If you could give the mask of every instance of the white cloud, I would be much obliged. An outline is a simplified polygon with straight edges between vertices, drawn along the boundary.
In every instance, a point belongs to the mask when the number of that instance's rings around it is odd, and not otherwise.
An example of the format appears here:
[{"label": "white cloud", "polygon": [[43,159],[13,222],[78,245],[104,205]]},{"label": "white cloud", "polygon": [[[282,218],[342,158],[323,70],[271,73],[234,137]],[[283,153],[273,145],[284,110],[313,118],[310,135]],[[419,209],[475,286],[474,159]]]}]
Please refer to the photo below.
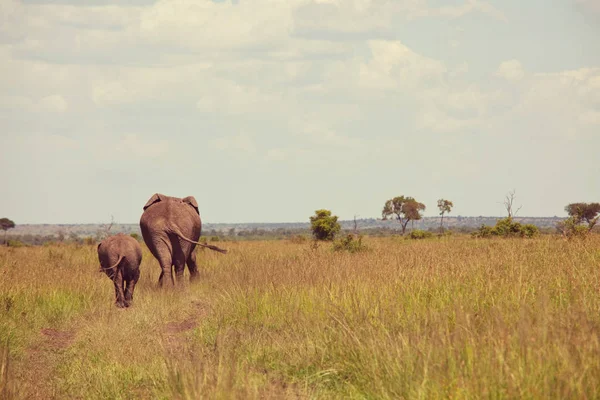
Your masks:
[{"label": "white cloud", "polygon": [[260,88],[249,85],[242,85],[226,80],[217,79],[213,84],[208,84],[196,104],[197,109],[202,112],[209,113],[232,114],[238,114],[256,112],[266,112],[271,113],[281,108],[283,104],[282,99],[279,95],[265,91]]},{"label": "white cloud", "polygon": [[506,117],[513,121],[519,121],[522,129],[531,129],[530,134],[538,137],[562,139],[567,138],[573,139],[597,137],[597,131],[600,124],[600,89],[596,85],[597,80],[600,76],[600,69],[581,68],[583,69],[572,70],[555,73],[538,73],[523,82],[524,87],[520,93],[513,111]]},{"label": "white cloud", "polygon": [[494,92],[485,92],[476,85],[472,84],[467,86],[443,86],[433,89],[424,91],[416,96],[421,106],[416,117],[416,124],[419,129],[426,129],[438,132],[452,132],[481,126],[489,116],[488,107],[495,102],[499,94]]},{"label": "white cloud", "polygon": [[462,62],[450,70],[449,74],[452,78],[467,74],[469,71],[469,64],[466,62]]},{"label": "white cloud", "polygon": [[286,160],[288,155],[286,150],[285,149],[277,148],[272,148],[274,149],[269,149],[267,152],[266,158],[269,160],[274,161],[282,161]]},{"label": "white cloud", "polygon": [[0,109],[6,109],[21,112],[26,111],[30,113],[34,112],[36,113],[40,112],[63,113],[68,110],[68,103],[63,96],[55,94],[38,99],[34,99],[26,96],[0,96]]},{"label": "white cloud", "polygon": [[113,69],[111,74],[95,79],[92,84],[92,99],[97,105],[102,106],[120,105],[152,101],[160,103],[175,101],[175,99],[185,98],[192,95],[195,90],[200,91],[205,84],[208,76],[206,72],[210,65],[202,63],[172,67],[150,68],[135,67],[131,68],[119,68]]},{"label": "white cloud", "polygon": [[574,0],[576,5],[577,6],[581,8],[582,10],[593,13],[600,14],[600,1],[596,0]]},{"label": "white cloud", "polygon": [[235,136],[226,137],[222,137],[211,140],[212,146],[217,149],[222,151],[229,150],[239,151],[245,153],[254,153],[257,151],[256,146],[253,139],[249,135],[245,133],[241,133]]},{"label": "white cloud", "polygon": [[20,110],[32,110],[34,107],[34,103],[31,98],[24,96],[15,95],[17,96],[0,96],[0,109],[15,110],[15,111]]},{"label": "white cloud", "polygon": [[61,151],[76,150],[80,148],[80,145],[78,141],[72,138],[66,136],[54,134],[39,134],[35,136],[35,140],[32,141],[39,150],[47,152],[48,151]]},{"label": "white cloud", "polygon": [[360,85],[366,88],[382,90],[397,90],[403,88],[414,88],[420,84],[439,83],[441,77],[446,73],[446,67],[439,61],[422,56],[413,51],[398,41],[370,41],[369,46],[372,53],[372,58],[369,62],[361,64],[359,73],[360,79]]},{"label": "white cloud", "polygon": [[501,63],[497,71],[496,70],[496,75],[505,79],[509,81],[519,81],[525,77],[525,72],[521,64],[518,60],[510,60]]},{"label": "white cloud", "polygon": [[581,124],[588,125],[595,125],[600,126],[600,111],[587,110],[587,111],[582,112],[579,117],[579,121]]},{"label": "white cloud", "polygon": [[429,6],[427,0],[398,0],[394,1],[384,0],[312,0],[294,10],[294,33],[303,36],[325,35],[332,39],[359,37],[369,39],[380,38],[389,34],[393,29],[398,20],[410,21],[415,19],[429,17],[458,18],[473,13],[480,13],[505,22],[507,17],[499,10],[487,2],[476,0],[467,0],[463,3],[458,5],[438,7]]},{"label": "white cloud", "polygon": [[226,2],[219,3],[209,0],[160,0],[151,7],[143,10],[140,17],[140,36],[154,43],[196,50],[209,49],[219,51],[252,47],[257,48],[271,47],[280,43],[288,36],[291,26],[291,9],[297,1],[259,0],[238,3]]},{"label": "white cloud", "polygon": [[401,1],[396,3],[376,1],[355,1],[341,0],[326,1],[312,0],[294,10],[294,33],[298,35],[311,35],[316,32],[322,33],[324,32],[344,34],[362,34],[383,33],[391,27],[392,19],[394,9],[401,8],[405,2]]},{"label": "white cloud", "polygon": [[62,96],[58,95],[53,95],[42,98],[39,102],[42,108],[48,111],[62,113],[68,110],[68,104],[66,100]]},{"label": "white cloud", "polygon": [[330,128],[314,123],[308,122],[304,122],[299,125],[299,130],[304,138],[320,148],[321,147],[333,147],[339,149],[357,149],[363,147],[363,140],[343,135]]},{"label": "white cloud", "polygon": [[438,15],[456,18],[461,17],[473,12],[483,13],[503,22],[507,22],[507,19],[504,13],[487,2],[479,0],[467,0],[464,4],[456,6],[445,6],[429,11],[429,15]]},{"label": "white cloud", "polygon": [[136,134],[127,134],[116,144],[115,149],[118,152],[128,156],[132,155],[139,158],[148,159],[152,159],[161,158],[169,152],[169,146],[167,140],[151,140],[145,139]]}]

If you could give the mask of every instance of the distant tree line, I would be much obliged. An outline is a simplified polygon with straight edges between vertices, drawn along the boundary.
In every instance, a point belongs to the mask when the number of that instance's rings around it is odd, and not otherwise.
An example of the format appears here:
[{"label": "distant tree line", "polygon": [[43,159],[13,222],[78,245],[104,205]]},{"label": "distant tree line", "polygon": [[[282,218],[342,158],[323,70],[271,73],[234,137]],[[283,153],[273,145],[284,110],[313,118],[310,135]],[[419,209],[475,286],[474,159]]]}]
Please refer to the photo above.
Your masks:
[{"label": "distant tree line", "polygon": [[[498,219],[494,226],[480,225],[479,227],[467,226],[453,227],[449,230],[444,230],[444,217],[451,212],[454,205],[452,201],[440,198],[437,203],[440,218],[439,227],[431,226],[427,230],[412,229],[407,238],[420,239],[431,237],[436,233],[443,235],[453,232],[467,234],[480,238],[491,237],[532,237],[542,233],[552,233],[557,232],[568,238],[584,237],[599,227],[600,213],[600,203],[588,203],[580,202],[568,204],[565,208],[568,218],[561,221],[555,226],[549,226],[541,229],[532,224],[522,223],[515,220],[517,214],[521,207],[515,207],[515,191],[508,193],[504,201],[507,217]],[[234,227],[225,232],[212,229],[203,233],[202,241],[272,240],[287,239],[298,242],[306,241],[311,236],[318,241],[335,241],[338,236],[342,237],[336,244],[337,248],[349,249],[362,246],[356,219],[354,221],[354,229],[342,229],[338,217],[329,210],[321,209],[315,211],[315,215],[310,217],[310,228],[288,228],[266,229],[255,228],[237,231]],[[360,230],[364,233],[368,232],[369,236],[378,237],[397,235],[405,235],[408,225],[422,219],[426,206],[412,197],[401,195],[385,201],[382,211],[382,220],[390,219],[398,221],[399,231],[390,227],[370,227]],[[3,232],[3,244],[8,246],[31,245],[40,245],[54,243],[94,244],[109,233],[114,222],[102,227],[95,235],[81,236],[61,229],[56,235],[38,235],[32,234],[12,235],[7,239],[7,231],[14,228],[16,224],[7,217],[0,219],[0,228]],[[142,240],[137,233],[131,233],[138,240]],[[459,217],[455,220],[474,217]]]}]

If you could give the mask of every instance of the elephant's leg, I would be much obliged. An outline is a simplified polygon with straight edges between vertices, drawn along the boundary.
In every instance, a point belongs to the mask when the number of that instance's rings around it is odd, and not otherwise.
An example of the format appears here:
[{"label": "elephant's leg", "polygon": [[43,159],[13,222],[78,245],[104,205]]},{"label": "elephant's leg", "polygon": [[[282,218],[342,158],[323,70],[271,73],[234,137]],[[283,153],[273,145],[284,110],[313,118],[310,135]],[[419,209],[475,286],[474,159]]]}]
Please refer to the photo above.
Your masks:
[{"label": "elephant's leg", "polygon": [[198,267],[197,268],[196,257],[196,253],[195,249],[192,249],[188,258],[187,263],[190,274],[190,281],[194,281],[198,280],[199,276]]},{"label": "elephant's leg", "polygon": [[172,286],[173,284],[174,286],[174,281],[172,273],[172,261],[169,254],[169,256],[163,256],[158,259],[161,269],[161,273],[159,277],[159,286],[162,287],[164,282],[163,281],[166,275],[170,278]]},{"label": "elephant's leg", "polygon": [[159,277],[158,283],[160,287],[163,287],[165,275],[168,275],[171,279],[172,284],[174,284],[172,274],[172,247],[168,237],[156,232],[151,232],[146,234],[149,238],[147,244],[152,254],[158,261],[161,269],[161,273]]},{"label": "elephant's leg", "polygon": [[117,270],[113,278],[114,288],[115,286],[116,306],[120,308],[125,307],[125,303],[123,287],[123,274],[121,268],[117,267]]},{"label": "elephant's leg", "polygon": [[176,262],[174,268],[175,266],[175,272],[177,283],[181,283],[183,279],[185,267],[185,263]]},{"label": "elephant's leg", "polygon": [[136,284],[139,278],[140,273],[139,269],[133,273],[133,277],[129,280],[128,279],[125,294],[125,304],[128,308],[130,306],[133,300],[133,295],[135,287]]},{"label": "elephant's leg", "polygon": [[175,270],[176,278],[178,283],[182,283],[183,281],[184,272],[185,268],[185,256],[182,254],[177,254],[179,255],[175,256],[173,261]]}]

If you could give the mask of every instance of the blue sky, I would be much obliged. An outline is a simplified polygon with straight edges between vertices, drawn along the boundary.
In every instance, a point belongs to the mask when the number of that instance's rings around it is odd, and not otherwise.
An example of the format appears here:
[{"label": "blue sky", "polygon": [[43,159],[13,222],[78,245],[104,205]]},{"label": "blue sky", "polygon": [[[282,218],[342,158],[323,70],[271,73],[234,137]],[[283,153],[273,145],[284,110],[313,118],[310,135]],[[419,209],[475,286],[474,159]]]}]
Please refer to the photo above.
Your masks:
[{"label": "blue sky", "polygon": [[514,188],[523,216],[564,216],[564,205],[577,201],[600,201],[598,150],[600,143],[600,3],[594,0],[519,1],[445,0],[248,0],[211,2],[202,0],[126,1],[0,1],[0,174],[3,190],[0,200],[0,214],[20,223],[88,223],[109,221],[138,222],[146,200],[155,192],[178,196],[196,196],[205,222],[269,222],[306,221],[316,208],[329,208],[342,219],[379,217],[384,201],[397,195],[410,195],[427,205],[426,216],[436,216],[436,200],[445,197],[456,204],[451,215],[503,215],[502,198]]}]

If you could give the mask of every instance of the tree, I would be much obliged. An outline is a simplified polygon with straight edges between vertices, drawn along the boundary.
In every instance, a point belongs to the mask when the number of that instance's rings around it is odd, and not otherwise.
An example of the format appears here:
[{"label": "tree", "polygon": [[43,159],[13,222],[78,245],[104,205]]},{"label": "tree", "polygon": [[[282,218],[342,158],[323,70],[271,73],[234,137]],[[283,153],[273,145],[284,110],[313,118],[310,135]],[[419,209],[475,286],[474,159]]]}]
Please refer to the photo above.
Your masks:
[{"label": "tree", "polygon": [[424,204],[418,202],[412,197],[399,196],[386,201],[382,211],[382,216],[383,220],[387,220],[388,217],[392,217],[398,220],[401,225],[402,231],[402,235],[404,235],[408,222],[422,219],[421,211],[424,211],[426,208]]},{"label": "tree", "polygon": [[438,208],[440,211],[441,218],[440,227],[440,232],[443,233],[443,222],[444,214],[446,213],[450,213],[453,206],[453,204],[451,201],[443,199],[439,199],[437,203]]},{"label": "tree", "polygon": [[522,206],[518,207],[515,212],[513,209],[515,197],[515,190],[514,190],[510,192],[505,196],[504,205],[506,209],[508,214],[508,218],[511,218],[517,214],[518,212],[522,207]]},{"label": "tree", "polygon": [[600,203],[571,203],[565,207],[565,210],[572,219],[573,217],[573,221],[576,225],[584,222],[588,224],[588,231],[592,230],[598,221],[600,217],[598,214],[600,213]]},{"label": "tree", "polygon": [[8,228],[9,229],[11,229],[15,227],[15,223],[11,220],[7,218],[1,218],[0,221],[0,229],[4,231],[4,244],[7,244],[6,236]]},{"label": "tree", "polygon": [[332,241],[337,233],[341,230],[341,226],[338,222],[338,216],[332,216],[331,211],[323,209],[315,210],[315,215],[310,217],[311,227],[313,235],[316,240],[328,241]]}]

